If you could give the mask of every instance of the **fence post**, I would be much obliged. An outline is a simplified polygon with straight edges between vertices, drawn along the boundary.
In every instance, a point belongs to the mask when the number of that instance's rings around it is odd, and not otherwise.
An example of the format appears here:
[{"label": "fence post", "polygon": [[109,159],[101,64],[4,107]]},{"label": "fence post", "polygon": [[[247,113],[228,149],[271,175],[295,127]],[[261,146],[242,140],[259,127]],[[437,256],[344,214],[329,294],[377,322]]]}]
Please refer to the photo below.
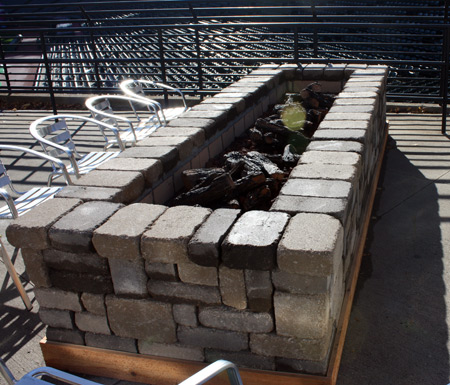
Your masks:
[{"label": "fence post", "polygon": [[88,14],[82,6],[80,6],[80,9],[87,21],[89,28],[89,33],[91,41],[90,44],[93,57],[95,83],[97,90],[100,90],[101,86],[101,84],[97,59],[97,51],[95,43],[95,38],[92,29],[94,26],[91,19]]},{"label": "fence post", "polygon": [[298,40],[298,27],[294,27],[294,56],[293,54],[295,64],[298,65],[299,63],[299,55],[298,51],[299,47]]},{"label": "fence post", "polygon": [[[165,62],[164,53],[163,40],[162,31],[162,27],[158,27],[158,42],[160,59],[161,67],[161,73],[162,81],[163,83],[167,83],[167,79]],[[164,92],[164,99],[166,106],[168,102],[168,95],[166,90],[164,89],[163,94]]]},{"label": "fence post", "polygon": [[[4,74],[5,78],[6,85],[8,90],[8,93],[12,93],[11,85],[10,83],[9,74],[7,69],[6,62],[5,62],[0,69],[4,72],[0,72]],[[2,43],[0,39],[0,58],[3,60],[5,60],[5,55]]]},{"label": "fence post", "polygon": [[[194,25],[194,36],[196,48],[197,63],[198,77],[198,86],[199,90],[203,90],[203,72],[201,62],[201,61],[200,38],[198,28],[197,29]],[[195,24],[197,25],[197,17],[191,3],[189,2],[188,1],[188,5],[192,15],[194,23]]]},{"label": "fence post", "polygon": [[[313,20],[314,23],[313,28],[313,55],[316,59],[318,56],[318,34],[317,30],[318,20],[317,13],[315,7],[316,6],[312,3],[311,7]],[[314,0],[312,0],[313,3]]]},{"label": "fence post", "polygon": [[54,115],[58,114],[57,113],[57,110],[55,97],[52,80],[50,63],[48,59],[46,46],[44,33],[40,32],[41,47],[44,60],[44,64],[45,66],[49,92]]}]

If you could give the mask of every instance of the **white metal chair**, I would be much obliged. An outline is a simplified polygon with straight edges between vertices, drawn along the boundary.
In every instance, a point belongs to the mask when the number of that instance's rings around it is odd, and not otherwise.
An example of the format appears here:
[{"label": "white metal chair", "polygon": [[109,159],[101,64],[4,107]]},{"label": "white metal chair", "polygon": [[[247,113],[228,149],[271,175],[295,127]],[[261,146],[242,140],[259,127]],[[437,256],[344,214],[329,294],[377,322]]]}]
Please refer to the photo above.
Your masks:
[{"label": "white metal chair", "polygon": [[[188,110],[188,108],[185,97],[182,91],[178,89],[165,84],[143,79],[126,79],[120,83],[121,90],[127,95],[136,98],[142,98],[146,100],[151,100],[146,95],[146,91],[154,94],[162,89],[164,91],[180,95],[183,105],[178,107],[170,107],[162,109],[159,103],[161,118],[165,121],[169,121],[176,118],[184,112]],[[132,107],[134,111],[133,104]]]},{"label": "white metal chair", "polygon": [[[70,131],[67,124],[66,120],[78,120],[82,122],[90,122],[102,127],[105,131],[110,130],[116,138],[122,149],[123,147],[118,131],[114,126],[86,117],[66,114],[48,116],[35,120],[30,126],[30,133],[40,144],[46,154],[62,161],[61,156],[67,157],[70,163],[66,167],[68,173],[78,178],[82,175],[87,173],[109,160],[118,156],[121,151],[111,152],[91,152],[82,156],[78,153]],[[48,186],[50,186],[53,180],[61,176],[62,171],[53,166],[53,171],[50,175],[48,181]]]},{"label": "white metal chair", "polygon": [[[86,100],[85,104],[91,114],[92,118],[100,122],[103,122],[114,126],[119,133],[119,137],[124,146],[128,144],[134,145],[137,142],[149,136],[156,130],[165,125],[165,121],[161,119],[159,112],[160,108],[159,103],[141,98],[135,98],[127,96],[113,95],[100,95],[91,97]],[[111,105],[111,100],[117,103],[126,102],[130,104],[136,117],[136,122],[122,115],[115,113]],[[99,126],[104,138],[106,142],[105,149],[109,148],[117,144],[118,140],[117,136],[111,136]],[[146,108],[146,118],[142,119],[135,106],[138,104]]]},{"label": "white metal chair", "polygon": [[[24,214],[39,204],[53,197],[62,187],[36,187],[24,192],[18,191],[14,186],[12,181],[2,160],[0,158],[0,195],[6,200],[6,205],[0,208],[0,219],[9,218],[15,218]],[[58,169],[65,180],[66,184],[71,184],[71,178],[64,163],[60,160],[54,157],[27,148],[10,145],[0,145],[0,150],[5,151],[10,151],[30,154],[50,162],[55,169]],[[11,195],[5,188],[8,185],[13,193],[19,196],[16,200]]]},{"label": "white metal chair", "polygon": [[[20,380],[16,380],[2,359],[0,359],[0,371],[3,376],[9,385],[52,385],[56,382],[47,381],[41,378],[45,376],[58,381],[57,383],[64,383],[72,385],[98,385],[100,384],[70,374],[65,372],[48,367],[43,367],[35,369],[24,375]],[[243,385],[237,367],[231,362],[223,360],[219,360],[211,364],[182,382],[178,385],[200,385],[205,383],[226,370],[227,372],[230,385]]]}]

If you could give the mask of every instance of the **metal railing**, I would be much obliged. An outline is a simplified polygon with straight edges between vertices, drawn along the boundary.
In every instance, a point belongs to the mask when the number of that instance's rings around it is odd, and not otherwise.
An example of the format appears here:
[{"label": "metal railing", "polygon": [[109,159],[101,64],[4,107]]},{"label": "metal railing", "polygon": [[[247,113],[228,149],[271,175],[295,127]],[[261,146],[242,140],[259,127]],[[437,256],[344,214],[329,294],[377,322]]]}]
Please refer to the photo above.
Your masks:
[{"label": "metal railing", "polygon": [[448,95],[449,43],[448,1],[411,0],[399,3],[395,1],[280,0],[240,1],[169,0],[139,1],[68,1],[55,4],[20,4],[21,0],[12,5],[3,5],[0,15],[0,68],[4,69],[0,77],[0,93],[48,93],[54,102],[54,96],[59,93],[95,93],[118,92],[118,82],[127,77],[139,77],[166,83],[192,95],[205,95],[214,93],[241,77],[262,63],[294,63],[302,65],[312,62],[325,63],[352,63],[383,64],[389,67],[387,95],[389,100],[441,104],[445,117]]}]

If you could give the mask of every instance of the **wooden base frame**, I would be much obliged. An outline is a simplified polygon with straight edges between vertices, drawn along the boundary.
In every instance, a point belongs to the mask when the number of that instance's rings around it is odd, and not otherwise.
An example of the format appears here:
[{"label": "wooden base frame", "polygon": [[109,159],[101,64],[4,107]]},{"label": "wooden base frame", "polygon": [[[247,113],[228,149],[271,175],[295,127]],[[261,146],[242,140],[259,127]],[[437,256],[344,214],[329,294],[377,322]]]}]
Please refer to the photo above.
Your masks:
[{"label": "wooden base frame", "polygon": [[[176,385],[207,365],[203,363],[149,356],[63,343],[49,342],[44,338],[40,343],[44,359],[47,365],[58,369],[72,372],[157,385]],[[351,267],[350,275],[351,279],[346,292],[334,342],[331,353],[328,371],[325,376],[300,374],[239,368],[244,385],[271,385],[275,384],[292,385],[335,385],[342,355],[347,330],[367,233],[369,228],[371,215],[388,135],[387,129],[386,134],[373,179],[369,197],[369,206],[364,220],[363,229],[356,258]],[[222,378],[207,383],[216,384],[225,384]]]}]

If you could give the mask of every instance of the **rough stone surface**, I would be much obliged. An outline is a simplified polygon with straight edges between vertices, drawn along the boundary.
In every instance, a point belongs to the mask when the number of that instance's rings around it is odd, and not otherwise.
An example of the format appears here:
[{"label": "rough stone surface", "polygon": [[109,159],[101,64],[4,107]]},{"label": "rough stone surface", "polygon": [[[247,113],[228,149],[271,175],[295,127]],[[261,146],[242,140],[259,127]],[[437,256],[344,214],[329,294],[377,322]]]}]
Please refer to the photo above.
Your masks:
[{"label": "rough stone surface", "polygon": [[47,200],[29,212],[13,221],[6,229],[6,235],[9,243],[14,246],[20,248],[29,248],[37,250],[47,249],[50,245],[50,241],[48,237],[48,229],[60,218],[83,202],[78,199],[59,199],[57,200]]},{"label": "rough stone surface", "polygon": [[150,280],[148,283],[148,290],[152,297],[176,303],[208,304],[214,305],[215,304],[220,304],[220,296],[218,288],[209,286],[192,285],[179,282],[174,282],[156,281]]},{"label": "rough stone surface", "polygon": [[203,326],[211,328],[252,333],[268,333],[273,330],[274,324],[272,316],[268,313],[264,313],[248,311],[240,311],[231,309],[215,307],[206,307],[199,310],[199,321]]},{"label": "rough stone surface", "polygon": [[189,137],[192,141],[195,147],[199,147],[203,145],[206,139],[205,136],[205,132],[201,128],[191,127],[171,127],[170,130],[158,130],[151,134],[154,137],[166,137],[170,136],[177,137]]},{"label": "rough stone surface", "polygon": [[84,338],[84,333],[78,330],[71,330],[58,328],[48,327],[46,332],[46,336],[48,341],[68,343],[72,344],[81,345],[85,345]]},{"label": "rough stone surface", "polygon": [[220,292],[222,296],[222,300],[225,305],[238,309],[243,309],[247,308],[247,302],[244,273],[243,270],[231,269],[224,266],[219,266],[219,272]]},{"label": "rough stone surface", "polygon": [[148,277],[145,271],[144,260],[140,259],[127,260],[120,258],[110,258],[109,263],[115,294],[120,296],[121,295],[133,297],[148,297],[147,285]]},{"label": "rough stone surface", "polygon": [[86,273],[102,275],[109,275],[109,269],[107,259],[104,258],[95,253],[80,253],[80,254],[63,251],[52,249],[47,249],[42,252],[45,263],[50,268],[58,270],[62,270],[81,273]]},{"label": "rough stone surface", "polygon": [[171,305],[155,301],[119,298],[108,296],[106,298],[106,304],[110,328],[116,336],[140,339],[145,339],[149,341],[168,343],[172,343],[176,342],[176,332],[175,323],[173,319]]},{"label": "rough stone surface", "polygon": [[357,173],[357,168],[352,165],[319,164],[310,163],[308,164],[299,164],[291,171],[290,178],[320,179],[352,181],[356,177]]},{"label": "rough stone surface", "polygon": [[176,265],[172,264],[154,263],[150,263],[147,261],[145,261],[145,270],[150,279],[154,280],[169,281],[178,281],[178,276],[177,272]]},{"label": "rough stone surface", "polygon": [[210,267],[200,266],[194,263],[190,262],[191,263],[182,263],[178,264],[178,273],[180,278],[182,282],[191,284],[211,286],[218,286],[218,273],[216,267]]},{"label": "rough stone surface", "polygon": [[351,152],[362,153],[364,147],[362,143],[350,141],[339,141],[335,140],[329,141],[323,140],[317,141],[313,140],[307,147],[307,151],[324,151],[347,152]]},{"label": "rough stone surface", "polygon": [[180,160],[184,160],[190,156],[193,150],[193,144],[192,140],[188,137],[175,137],[171,136],[163,137],[155,137],[151,136],[139,142],[135,145],[140,146],[148,147],[159,146],[174,146],[178,149],[179,155]]},{"label": "rough stone surface", "polygon": [[204,328],[190,328],[180,326],[177,331],[177,335],[179,340],[182,344],[207,348],[218,349],[229,351],[240,351],[248,348],[248,337],[246,333],[242,333]]},{"label": "rough stone surface", "polygon": [[82,312],[80,313],[75,313],[75,322],[78,328],[83,331],[100,334],[104,334],[109,335],[110,331],[107,320],[105,317],[93,314],[86,312]]},{"label": "rough stone surface", "polygon": [[193,119],[181,117],[180,118],[170,121],[167,126],[165,130],[169,130],[176,127],[194,127],[202,129],[205,133],[206,139],[210,138],[218,131],[216,130],[220,129],[224,127],[218,127],[218,123],[212,119]]},{"label": "rough stone surface", "polygon": [[184,346],[177,344],[172,345],[149,342],[149,341],[144,340],[138,342],[139,352],[142,354],[146,354],[159,357],[165,357],[184,360],[195,361],[203,361],[204,359],[203,349],[199,347]]},{"label": "rough stone surface", "polygon": [[[86,186],[77,186],[73,185],[71,186],[67,186],[58,192],[55,196],[55,198],[74,198],[82,200],[83,202],[92,201],[108,201],[118,203],[123,203],[127,197],[124,197],[121,189],[117,188],[96,187]],[[116,159],[112,159],[105,164],[109,163]]]},{"label": "rough stone surface", "polygon": [[248,306],[250,310],[260,312],[269,312],[272,307],[272,297],[273,289],[272,282],[270,276],[270,272],[266,271],[250,270],[245,270],[245,283],[247,295],[248,302]]},{"label": "rough stone surface", "polygon": [[100,255],[110,258],[119,258],[128,260],[141,258],[140,244],[142,233],[166,210],[166,206],[135,203],[122,208],[118,211],[105,223],[94,231],[92,240],[95,248]]},{"label": "rough stone surface", "polygon": [[119,188],[121,191],[121,198],[124,203],[130,203],[139,197],[144,190],[145,182],[143,175],[139,172],[131,171],[121,171],[99,170],[94,170],[84,175],[81,178],[74,181],[74,184],[80,186],[86,186],[106,188]]},{"label": "rough stone surface", "polygon": [[351,183],[346,181],[334,180],[301,179],[289,179],[281,189],[280,194],[284,195],[303,196],[333,198],[343,198],[348,199],[351,191]]},{"label": "rough stone surface", "polygon": [[330,284],[330,276],[311,276],[292,273],[284,271],[277,270],[272,272],[272,281],[277,291],[286,292],[296,294],[301,294],[312,295],[325,293],[329,290]]},{"label": "rough stone surface", "polygon": [[85,341],[87,346],[89,346],[106,349],[122,351],[132,353],[137,353],[136,341],[135,339],[119,337],[118,336],[101,334],[96,334],[87,332],[85,335]]},{"label": "rough stone surface", "polygon": [[105,300],[104,295],[102,294],[82,293],[81,296],[81,301],[85,309],[92,314],[101,315],[103,316],[106,315]]},{"label": "rough stone surface", "polygon": [[128,148],[119,155],[117,159],[124,158],[135,158],[154,159],[158,160],[162,163],[164,172],[168,172],[176,165],[179,159],[179,153],[177,147],[172,146],[148,147],[141,146],[135,147]]},{"label": "rough stone surface", "polygon": [[194,327],[198,326],[197,311],[196,306],[187,304],[173,304],[173,311],[174,319],[177,324],[185,326]]},{"label": "rough stone surface", "polygon": [[284,213],[259,211],[258,210],[245,212],[234,225],[222,244],[222,259],[225,266],[233,268],[260,270],[269,270],[275,266],[275,259],[276,249],[279,239],[284,228],[289,219],[289,215]]},{"label": "rough stone surface", "polygon": [[240,212],[239,210],[227,209],[217,209],[210,215],[193,236],[188,245],[189,259],[198,265],[207,266],[218,266],[220,259],[220,245],[230,228],[237,218]]},{"label": "rough stone surface", "polygon": [[47,325],[55,328],[72,329],[73,327],[73,313],[69,311],[62,310],[48,309],[40,307],[39,312],[39,316],[43,323]]},{"label": "rough stone surface", "polygon": [[92,241],[93,231],[106,221],[112,214],[123,206],[115,203],[97,201],[95,202],[87,202],[77,207],[54,224],[49,231],[49,235],[52,245],[56,248],[65,251],[90,252],[93,248]]},{"label": "rough stone surface", "polygon": [[293,217],[289,223],[280,242],[278,249],[278,266],[280,270],[293,273],[317,276],[327,276],[332,274],[335,266],[338,265],[342,258],[343,246],[343,230],[342,226],[338,220],[330,216],[322,214],[318,214],[300,213]]},{"label": "rough stone surface", "polygon": [[50,279],[53,286],[62,290],[66,291],[87,292],[96,294],[109,293],[113,293],[113,285],[110,276],[79,273],[75,273],[66,271],[62,271],[50,269],[49,272]]},{"label": "rough stone surface", "polygon": [[48,269],[41,252],[37,250],[27,248],[23,248],[21,252],[28,276],[33,283],[35,287],[50,287],[51,283],[48,272]]},{"label": "rough stone surface", "polygon": [[300,163],[330,164],[339,165],[358,165],[361,161],[361,155],[351,152],[319,151],[308,151],[301,155]]},{"label": "rough stone surface", "polygon": [[292,215],[303,212],[308,213],[319,213],[328,214],[340,219],[343,217],[347,207],[347,200],[342,198],[333,198],[311,197],[287,195],[279,195],[271,207],[270,211],[280,211],[288,213]]},{"label": "rough stone surface", "polygon": [[346,140],[357,141],[363,143],[367,142],[367,131],[365,130],[354,129],[350,129],[344,128],[346,129],[340,129],[320,130],[316,131],[314,139],[319,140]]},{"label": "rough stone surface", "polygon": [[324,337],[328,332],[330,325],[330,307],[329,298],[326,294],[310,295],[303,295],[284,293],[276,291],[274,295],[274,308],[277,334],[289,337],[293,337],[301,339],[319,339]]},{"label": "rough stone surface", "polygon": [[168,263],[184,263],[189,262],[188,255],[187,246],[190,239],[196,230],[205,220],[210,215],[211,210],[199,207],[181,206],[177,206],[167,209],[143,235],[141,241],[142,256],[151,262]]},{"label": "rough stone surface", "polygon": [[78,312],[82,311],[82,307],[80,302],[80,298],[78,293],[64,291],[53,288],[35,288],[34,291],[35,296],[40,306],[46,308],[65,310],[69,310]]}]

